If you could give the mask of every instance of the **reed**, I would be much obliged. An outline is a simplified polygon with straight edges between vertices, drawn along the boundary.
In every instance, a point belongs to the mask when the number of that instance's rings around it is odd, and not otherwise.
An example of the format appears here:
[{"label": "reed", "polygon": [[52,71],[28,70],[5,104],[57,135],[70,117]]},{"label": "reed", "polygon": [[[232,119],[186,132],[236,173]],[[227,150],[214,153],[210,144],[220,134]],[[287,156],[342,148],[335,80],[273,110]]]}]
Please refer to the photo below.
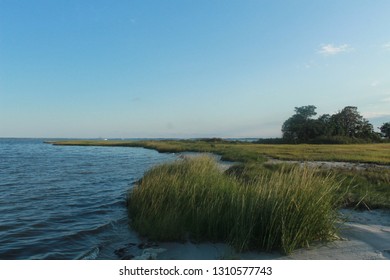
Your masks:
[{"label": "reed", "polygon": [[294,167],[273,172],[261,172],[252,180],[245,180],[231,173],[226,175],[220,171],[214,159],[205,155],[194,158],[187,158],[157,166],[146,173],[142,180],[128,194],[128,207],[133,226],[139,233],[152,239],[167,241],[189,239],[199,241],[207,240],[227,242],[231,244],[239,251],[254,249],[270,251],[276,249],[288,254],[296,248],[306,246],[316,240],[331,240],[336,233],[337,209],[338,201],[337,190],[340,184],[336,182],[334,176],[318,176],[316,170]]}]

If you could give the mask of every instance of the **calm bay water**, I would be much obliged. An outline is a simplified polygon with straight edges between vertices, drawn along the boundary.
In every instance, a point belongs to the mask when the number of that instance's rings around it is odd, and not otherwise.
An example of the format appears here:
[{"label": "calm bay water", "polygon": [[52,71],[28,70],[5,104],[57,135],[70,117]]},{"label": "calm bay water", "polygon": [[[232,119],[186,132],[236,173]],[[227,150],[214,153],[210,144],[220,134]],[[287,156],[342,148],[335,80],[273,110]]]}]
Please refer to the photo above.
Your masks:
[{"label": "calm bay water", "polygon": [[129,228],[126,207],[126,193],[137,180],[141,178],[146,170],[159,163],[175,159],[173,154],[161,154],[155,151],[139,148],[115,147],[78,147],[56,146],[45,144],[39,139],[0,139],[0,259],[74,259],[83,257],[102,259],[116,259],[115,250],[124,244],[138,241],[138,235]]}]

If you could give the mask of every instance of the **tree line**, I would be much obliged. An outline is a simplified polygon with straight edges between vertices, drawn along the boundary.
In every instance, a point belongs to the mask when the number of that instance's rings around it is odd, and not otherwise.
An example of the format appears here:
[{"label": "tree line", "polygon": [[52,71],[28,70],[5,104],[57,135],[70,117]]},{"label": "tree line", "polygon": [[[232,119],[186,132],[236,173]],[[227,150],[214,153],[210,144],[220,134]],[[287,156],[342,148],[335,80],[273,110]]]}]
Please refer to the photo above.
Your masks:
[{"label": "tree line", "polygon": [[283,142],[288,143],[351,143],[380,142],[384,138],[390,139],[390,122],[384,123],[380,128],[380,133],[374,131],[373,125],[358,112],[357,107],[351,106],[347,106],[333,115],[324,114],[315,119],[314,118],[317,114],[315,110],[318,109],[313,105],[306,105],[308,106],[295,107],[295,114],[286,120],[282,126]]}]

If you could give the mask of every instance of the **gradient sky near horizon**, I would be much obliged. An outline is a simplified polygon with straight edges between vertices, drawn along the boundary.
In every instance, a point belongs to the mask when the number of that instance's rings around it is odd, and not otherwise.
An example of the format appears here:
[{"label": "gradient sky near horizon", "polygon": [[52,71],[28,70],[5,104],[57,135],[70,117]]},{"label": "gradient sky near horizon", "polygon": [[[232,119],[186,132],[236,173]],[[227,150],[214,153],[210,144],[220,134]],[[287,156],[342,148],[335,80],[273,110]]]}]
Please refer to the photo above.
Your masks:
[{"label": "gradient sky near horizon", "polygon": [[92,138],[173,137],[279,137],[282,123],[294,113],[294,107],[312,104],[316,106],[318,115],[326,113],[332,114],[349,105],[358,107],[358,111],[377,127],[390,119],[390,1],[386,0],[298,0],[294,1],[268,0],[249,1],[237,0],[65,0],[0,0],[0,137],[88,137]]}]

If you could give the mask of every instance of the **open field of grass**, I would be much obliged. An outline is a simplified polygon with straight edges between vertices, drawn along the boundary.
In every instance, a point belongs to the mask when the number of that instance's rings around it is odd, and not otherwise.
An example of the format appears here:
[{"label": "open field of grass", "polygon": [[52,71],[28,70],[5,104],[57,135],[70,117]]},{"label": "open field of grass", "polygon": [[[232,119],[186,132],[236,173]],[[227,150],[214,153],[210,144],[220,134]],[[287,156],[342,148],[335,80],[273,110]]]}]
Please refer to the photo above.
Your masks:
[{"label": "open field of grass", "polygon": [[214,142],[194,140],[160,140],[138,141],[107,141],[85,140],[76,140],[72,141],[59,141],[54,143],[58,145],[84,145],[141,147],[154,149],[160,152],[181,152],[185,151],[202,152],[209,152],[221,155],[224,160],[243,162],[265,162],[267,157],[285,160],[326,161],[340,161],[349,162],[372,163],[390,165],[390,143],[374,144],[329,145],[312,145],[308,144],[292,145],[280,145],[258,144],[237,142],[219,141]]},{"label": "open field of grass", "polygon": [[340,185],[332,175],[321,176],[312,169],[295,167],[270,173],[261,171],[249,182],[231,173],[222,174],[212,157],[203,156],[193,158],[186,158],[158,166],[147,172],[139,184],[129,193],[128,206],[132,224],[137,231],[153,239],[166,241],[191,239],[199,241],[206,240],[228,242],[238,250],[254,249],[270,251],[276,249],[288,254],[293,250],[319,240],[325,241],[334,238],[336,232],[337,210],[340,199],[338,192]]}]

